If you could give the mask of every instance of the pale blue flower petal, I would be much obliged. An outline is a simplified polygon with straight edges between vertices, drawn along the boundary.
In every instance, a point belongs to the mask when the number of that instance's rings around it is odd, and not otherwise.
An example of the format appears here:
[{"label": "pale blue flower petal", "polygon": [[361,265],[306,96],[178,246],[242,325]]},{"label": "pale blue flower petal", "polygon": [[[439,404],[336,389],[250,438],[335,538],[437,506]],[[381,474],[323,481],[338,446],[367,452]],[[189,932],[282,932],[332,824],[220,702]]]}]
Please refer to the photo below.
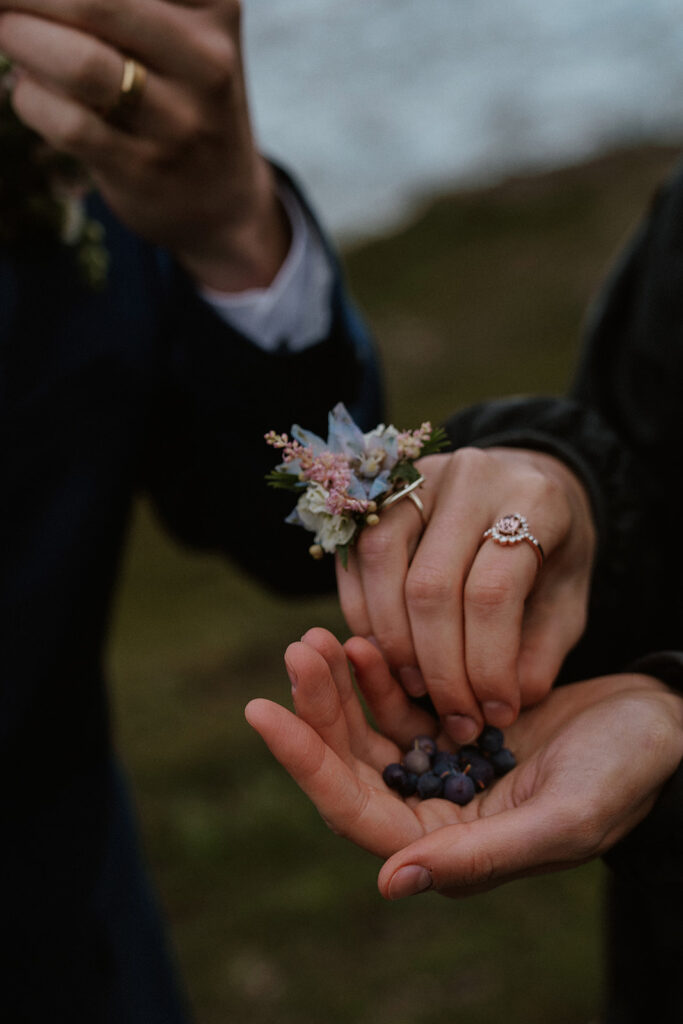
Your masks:
[{"label": "pale blue flower petal", "polygon": [[379,496],[385,494],[391,490],[391,483],[389,479],[389,471],[384,471],[375,478],[370,489],[369,497],[374,500]]},{"label": "pale blue flower petal", "polygon": [[358,499],[363,500],[368,500],[368,482],[364,481],[353,474],[347,489],[348,496]]},{"label": "pale blue flower petal", "polygon": [[398,460],[398,442],[396,436],[389,435],[381,438],[381,443],[386,453],[384,464],[384,468],[390,471],[397,462]]},{"label": "pale blue flower petal", "polygon": [[363,453],[365,448],[365,441],[363,433],[353,420],[343,403],[338,403],[328,415],[328,444],[331,451],[357,457]]},{"label": "pale blue flower petal", "polygon": [[312,448],[314,455],[318,455],[327,448],[326,442],[316,434],[301,427],[297,424],[293,424],[291,432],[293,437],[301,444]]}]

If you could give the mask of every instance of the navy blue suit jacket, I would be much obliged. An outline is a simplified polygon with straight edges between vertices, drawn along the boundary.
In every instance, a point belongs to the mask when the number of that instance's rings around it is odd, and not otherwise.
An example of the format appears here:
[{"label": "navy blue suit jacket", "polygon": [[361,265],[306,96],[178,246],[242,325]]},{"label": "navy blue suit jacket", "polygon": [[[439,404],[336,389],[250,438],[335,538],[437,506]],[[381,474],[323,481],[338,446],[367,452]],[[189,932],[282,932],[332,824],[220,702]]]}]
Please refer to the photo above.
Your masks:
[{"label": "navy blue suit jacket", "polygon": [[[288,430],[295,421],[325,433],[327,410],[341,399],[368,428],[381,418],[377,370],[371,344],[337,278],[329,336],[302,353],[267,355],[227,326],[197,297],[191,283],[168,255],[133,236],[95,199],[94,211],[105,226],[111,264],[107,288],[97,293],[82,284],[66,249],[24,259],[0,254],[0,373],[2,574],[0,584],[0,776],[3,840],[0,844],[1,929],[13,952],[0,965],[3,1012],[12,1007],[8,1021],[54,1021],[144,1020],[146,1024],[177,1019],[145,979],[146,959],[154,960],[155,922],[140,880],[121,787],[112,762],[101,658],[112,598],[134,494],[146,490],[168,527],[182,542],[223,551],[273,587],[303,590],[321,586],[321,569],[304,556],[310,538],[281,522],[292,502],[265,490],[263,477],[274,461],[262,438],[266,429]],[[126,980],[120,957],[137,932],[142,968]],[[113,1009],[116,987],[138,991],[139,1008]],[[131,904],[113,927],[111,909],[127,902]]]}]

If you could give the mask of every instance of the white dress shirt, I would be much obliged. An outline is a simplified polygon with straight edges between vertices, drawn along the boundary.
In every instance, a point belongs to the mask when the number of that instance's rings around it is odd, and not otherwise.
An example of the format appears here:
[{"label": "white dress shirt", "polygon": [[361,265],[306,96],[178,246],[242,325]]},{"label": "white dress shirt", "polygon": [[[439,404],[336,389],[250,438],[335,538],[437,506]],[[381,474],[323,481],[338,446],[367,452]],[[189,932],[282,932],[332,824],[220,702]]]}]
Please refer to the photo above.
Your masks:
[{"label": "white dress shirt", "polygon": [[301,206],[296,196],[286,185],[278,183],[278,195],[290,220],[292,241],[286,259],[272,283],[267,287],[236,293],[223,293],[202,285],[200,293],[222,319],[264,350],[274,351],[284,346],[292,352],[300,351],[324,339],[329,332],[331,316],[331,293],[334,275],[330,260],[316,226]]}]

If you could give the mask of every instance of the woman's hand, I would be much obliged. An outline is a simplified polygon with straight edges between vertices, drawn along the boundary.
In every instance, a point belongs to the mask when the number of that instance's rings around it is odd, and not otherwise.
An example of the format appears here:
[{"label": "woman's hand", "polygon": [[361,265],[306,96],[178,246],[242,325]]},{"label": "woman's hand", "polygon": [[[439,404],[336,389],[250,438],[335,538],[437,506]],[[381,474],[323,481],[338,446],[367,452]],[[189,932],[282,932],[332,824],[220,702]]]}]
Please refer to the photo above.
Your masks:
[{"label": "woman's hand", "polygon": [[[343,647],[327,632],[316,628],[287,650],[286,661],[293,687],[296,717],[275,703],[253,700],[246,709],[247,719],[314,804],[332,830],[387,860],[379,875],[380,893],[392,900],[430,888],[455,898],[483,891],[519,877],[578,865],[605,852],[649,813],[664,782],[673,774],[683,755],[683,700],[650,676],[623,674],[560,687],[534,709],[524,712],[506,735],[506,743],[517,755],[518,766],[463,808],[442,799],[403,800],[382,783],[381,768],[397,759],[413,735],[436,730],[434,720],[412,704],[392,676],[377,649],[362,638],[353,638]],[[380,729],[391,731],[392,740],[370,728],[354,691],[345,654],[352,660],[358,682]],[[448,743],[444,735],[437,737],[440,747]]]},{"label": "woman's hand", "polygon": [[[469,742],[485,723],[507,728],[523,707],[536,703],[548,693],[565,657],[584,630],[596,535],[584,486],[562,462],[544,453],[509,448],[469,449],[426,457],[417,464],[426,479],[419,493],[425,509],[426,529],[410,500],[403,500],[381,515],[379,526],[365,530],[350,553],[348,571],[338,565],[337,578],[342,608],[352,633],[376,639],[390,666],[411,696],[429,694],[450,735],[458,742]],[[490,540],[482,544],[482,534],[505,514],[523,513],[546,555],[543,566],[528,541],[505,547]]]},{"label": "woman's hand", "polygon": [[[0,50],[12,59],[17,74],[12,100],[18,116],[54,147],[83,161],[107,202],[128,226],[153,242],[167,246],[197,279],[222,291],[236,291],[269,284],[285,256],[289,242],[288,226],[275,196],[272,173],[255,149],[248,113],[239,36],[240,0],[54,0],[14,0],[0,3]],[[147,71],[141,94],[127,109],[118,109],[125,58],[132,57]]]}]

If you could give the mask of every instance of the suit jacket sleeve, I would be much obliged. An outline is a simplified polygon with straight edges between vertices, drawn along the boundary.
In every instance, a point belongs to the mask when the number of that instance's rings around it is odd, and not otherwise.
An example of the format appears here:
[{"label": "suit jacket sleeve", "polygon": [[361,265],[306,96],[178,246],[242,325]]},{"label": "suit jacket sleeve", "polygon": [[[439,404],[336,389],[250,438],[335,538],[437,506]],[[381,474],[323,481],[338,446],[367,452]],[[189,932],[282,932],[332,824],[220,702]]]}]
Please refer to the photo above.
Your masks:
[{"label": "suit jacket sleeve", "polygon": [[267,488],[263,476],[277,464],[277,455],[263,441],[266,430],[288,431],[297,422],[325,436],[328,410],[342,400],[360,424],[369,429],[382,418],[382,396],[377,357],[371,337],[348,296],[339,264],[328,244],[335,271],[329,334],[302,352],[290,353],[285,347],[274,353],[264,352],[227,324],[198,296],[191,281],[163,253],[159,257],[166,295],[162,335],[164,373],[158,383],[157,406],[144,466],[144,482],[164,522],[178,538],[190,544],[227,553],[246,569],[277,589],[287,591],[319,590],[330,586],[333,579],[331,558],[322,565],[307,557],[311,535],[282,521],[293,505],[292,496]]}]

